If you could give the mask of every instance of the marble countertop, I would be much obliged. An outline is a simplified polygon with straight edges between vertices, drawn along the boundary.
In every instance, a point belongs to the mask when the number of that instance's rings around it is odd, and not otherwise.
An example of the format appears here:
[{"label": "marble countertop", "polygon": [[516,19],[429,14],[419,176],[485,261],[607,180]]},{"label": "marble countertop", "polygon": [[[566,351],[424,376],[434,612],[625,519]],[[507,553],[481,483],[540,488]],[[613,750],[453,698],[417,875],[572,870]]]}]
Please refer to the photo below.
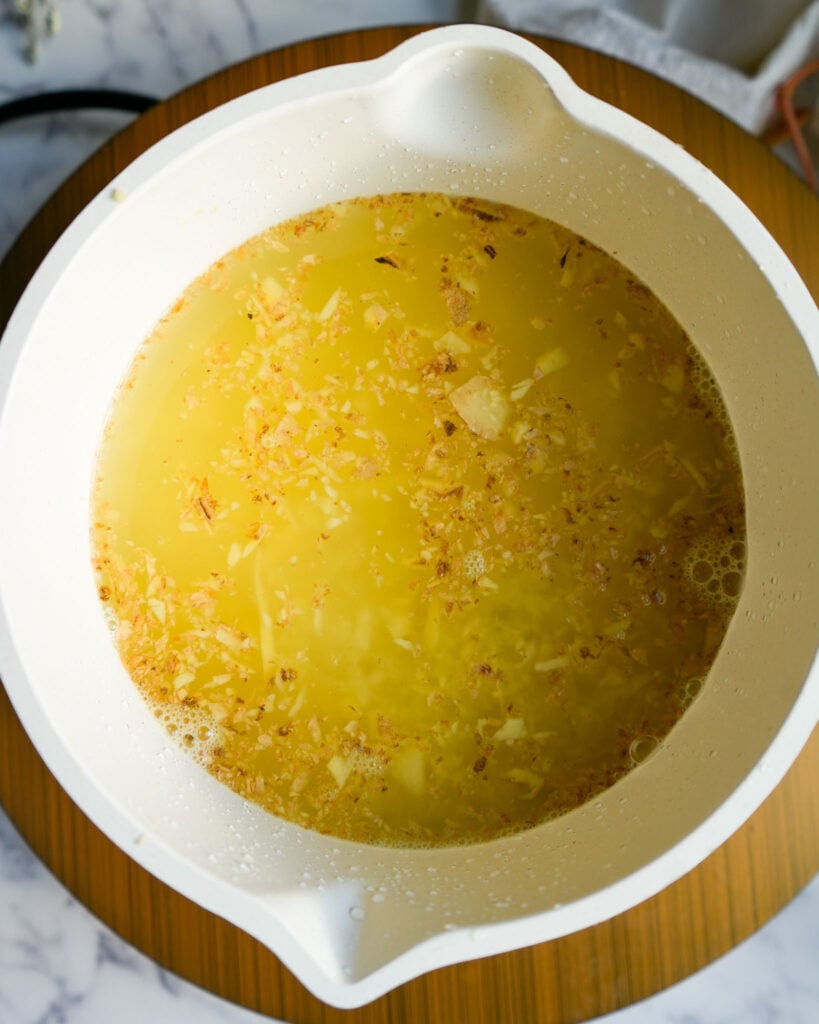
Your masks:
[{"label": "marble countertop", "polygon": [[[460,0],[314,0],[304,4],[267,0],[57,0],[58,32],[41,40],[36,63],[25,60],[26,36],[12,14],[16,7],[29,6],[46,18],[49,0],[8,0],[0,5],[0,102],[53,89],[101,87],[144,93],[161,98],[221,68],[252,55],[308,37],[377,24],[468,20],[473,4]],[[32,854],[0,808],[0,1024],[93,1024],[156,1021],[239,1024],[269,1020],[220,1000],[169,974],[107,929],[79,904]],[[815,1024],[819,1011],[819,877],[770,923],[733,951],[694,976],[640,1004],[602,1019],[614,1024]],[[0,127],[0,259],[48,195],[91,153],[128,122],[129,116],[112,112],[86,111],[26,119]]]}]

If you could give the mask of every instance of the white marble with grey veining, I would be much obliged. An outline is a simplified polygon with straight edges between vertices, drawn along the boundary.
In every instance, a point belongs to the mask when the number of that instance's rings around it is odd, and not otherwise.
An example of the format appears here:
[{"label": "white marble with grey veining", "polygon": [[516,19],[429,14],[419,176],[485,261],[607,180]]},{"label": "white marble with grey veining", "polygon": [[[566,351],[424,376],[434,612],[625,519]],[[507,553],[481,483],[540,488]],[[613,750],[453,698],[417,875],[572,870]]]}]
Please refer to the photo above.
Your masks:
[{"label": "white marble with grey veining", "polygon": [[[467,0],[165,0],[59,0],[62,30],[42,43],[37,64],[23,59],[24,38],[13,18],[14,0],[0,0],[0,102],[26,94],[59,88],[100,87],[123,89],[164,97],[221,68],[252,55],[308,37],[375,24],[468,20],[474,6]],[[4,813],[0,809],[0,1024],[141,1024],[146,1020],[179,1024],[244,1024],[267,1019],[226,1003],[167,973],[104,927],[57,882],[25,845]],[[819,1020],[819,882],[818,878],[767,926],[732,952],[693,977],[643,1003],[603,1018],[608,1024],[816,1024]],[[0,127],[0,258],[33,214],[72,170],[130,119],[117,113],[92,111],[39,117]]]},{"label": "white marble with grey veining", "polygon": [[[355,28],[395,23],[431,23],[467,18],[473,5],[470,0],[211,0],[57,0],[62,26],[56,35],[41,42],[38,62],[32,66],[23,56],[25,37],[11,16],[15,0],[0,0],[0,101],[49,90],[94,87],[125,90],[164,98],[220,69],[256,54],[304,39]],[[0,137],[0,257],[40,206],[72,170],[131,119],[113,112],[88,111],[33,118],[3,128]]]}]

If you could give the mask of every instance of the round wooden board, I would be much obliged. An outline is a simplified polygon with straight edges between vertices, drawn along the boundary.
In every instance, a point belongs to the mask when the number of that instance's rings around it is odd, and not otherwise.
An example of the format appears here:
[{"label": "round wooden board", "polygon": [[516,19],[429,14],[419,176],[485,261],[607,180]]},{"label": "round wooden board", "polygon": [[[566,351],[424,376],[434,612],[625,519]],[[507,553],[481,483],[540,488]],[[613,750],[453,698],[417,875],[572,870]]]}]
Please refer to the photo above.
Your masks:
[{"label": "round wooden board", "polygon": [[[469,1020],[471,1024],[576,1023],[628,1005],[688,976],[734,946],[764,923],[819,871],[819,730],[815,732],[784,781],[744,827],[694,871],[644,904],[606,923],[540,946],[444,969],[414,981],[358,1011],[341,1011],[325,1006],[308,993],[268,950],[234,927],[195,906],[147,874],[101,834],[66,796],[34,750],[0,687],[0,800],[37,854],[87,907],[125,938],[172,971],[238,1004],[298,1024]],[[638,69],[570,45],[535,39],[588,91],[624,109],[685,146],[739,194],[775,236],[816,297],[819,292],[819,202],[765,147],[700,102]],[[106,145],[72,176],[28,226],[0,269],[0,326],[4,325],[25,284],[63,228],[110,179],[154,141],[213,106],[264,84],[321,66],[376,57],[420,29],[380,28],[310,41],[254,58],[197,84],[151,110]]]}]

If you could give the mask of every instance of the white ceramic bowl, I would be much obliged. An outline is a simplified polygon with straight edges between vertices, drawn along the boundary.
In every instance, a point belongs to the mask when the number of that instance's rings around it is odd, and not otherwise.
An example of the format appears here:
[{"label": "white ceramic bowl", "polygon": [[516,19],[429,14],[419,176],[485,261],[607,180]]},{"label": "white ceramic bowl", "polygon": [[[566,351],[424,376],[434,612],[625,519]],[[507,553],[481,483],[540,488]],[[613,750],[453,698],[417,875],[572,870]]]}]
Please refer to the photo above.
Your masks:
[{"label": "white ceramic bowl", "polygon": [[[246,95],[174,132],[126,169],[64,233],[22,297],[0,347],[0,674],[23,724],[55,776],[89,817],[135,860],[175,889],[266,943],[317,996],[338,1006],[355,1007],[429,969],[565,935],[634,906],[692,868],[743,822],[784,774],[818,719],[819,677],[810,671],[816,648],[819,395],[815,364],[819,317],[808,292],[770,236],[735,196],[685,152],[643,125],[580,91],[560,67],[530,43],[506,32],[477,26],[440,29],[417,37],[376,61],[314,72]],[[100,609],[90,568],[89,495],[95,452],[113,393],[141,340],[184,287],[217,257],[273,222],[343,197],[397,190],[439,190],[509,202],[562,222],[612,252],[658,293],[700,347],[718,377],[737,433],[746,482],[749,549],[746,584],[734,619],[701,695],[654,756],[610,790],[562,819],[481,846],[413,851],[365,847],[320,836],[276,820],[217,783],[172,743],[136,693],[118,661]]]}]

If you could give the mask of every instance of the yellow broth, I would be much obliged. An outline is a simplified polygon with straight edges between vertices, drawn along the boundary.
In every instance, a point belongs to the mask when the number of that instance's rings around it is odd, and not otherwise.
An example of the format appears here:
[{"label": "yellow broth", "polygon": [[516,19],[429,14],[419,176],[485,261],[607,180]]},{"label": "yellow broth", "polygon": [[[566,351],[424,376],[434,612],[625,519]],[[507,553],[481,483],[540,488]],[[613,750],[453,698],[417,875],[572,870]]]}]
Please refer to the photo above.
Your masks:
[{"label": "yellow broth", "polygon": [[558,225],[509,206],[432,194],[400,194],[336,203],[269,230],[227,255],[192,285],[144,344],[115,400],[100,451],[93,502],[93,537],[99,586],[123,664],[160,719],[220,781],[282,818],[342,838],[396,845],[431,845],[478,841],[536,824],[578,806],[648,756],[691,702],[718,649],[741,588],[744,554],[743,490],[732,432],[714,379],[682,330],[654,295],[608,254]]}]

